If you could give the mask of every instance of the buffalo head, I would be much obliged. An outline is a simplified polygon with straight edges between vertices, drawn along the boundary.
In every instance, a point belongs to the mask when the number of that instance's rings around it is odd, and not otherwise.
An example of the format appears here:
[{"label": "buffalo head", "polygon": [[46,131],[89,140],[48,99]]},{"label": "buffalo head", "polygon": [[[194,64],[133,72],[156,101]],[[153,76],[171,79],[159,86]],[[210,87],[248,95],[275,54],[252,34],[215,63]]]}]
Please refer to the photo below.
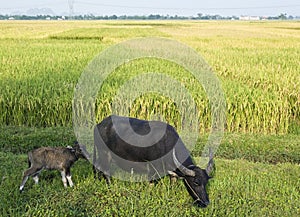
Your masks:
[{"label": "buffalo head", "polygon": [[175,155],[175,150],[173,150],[173,159],[176,166],[180,172],[180,176],[184,179],[184,183],[189,193],[194,200],[195,205],[196,204],[200,207],[207,207],[209,203],[209,199],[208,195],[206,191],[206,186],[208,182],[208,180],[212,177],[208,176],[211,174],[214,164],[213,159],[211,154],[210,159],[207,167],[205,170],[198,167],[194,165],[184,166],[178,161]]}]

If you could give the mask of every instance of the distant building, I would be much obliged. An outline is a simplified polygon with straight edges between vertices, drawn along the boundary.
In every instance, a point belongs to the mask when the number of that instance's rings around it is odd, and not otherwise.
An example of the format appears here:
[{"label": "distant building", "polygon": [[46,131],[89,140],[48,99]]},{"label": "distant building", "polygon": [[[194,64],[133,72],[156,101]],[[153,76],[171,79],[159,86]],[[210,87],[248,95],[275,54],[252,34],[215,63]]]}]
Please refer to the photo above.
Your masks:
[{"label": "distant building", "polygon": [[262,19],[258,16],[241,16],[240,15],[239,20],[247,20],[250,21],[248,20],[252,21],[258,20]]}]

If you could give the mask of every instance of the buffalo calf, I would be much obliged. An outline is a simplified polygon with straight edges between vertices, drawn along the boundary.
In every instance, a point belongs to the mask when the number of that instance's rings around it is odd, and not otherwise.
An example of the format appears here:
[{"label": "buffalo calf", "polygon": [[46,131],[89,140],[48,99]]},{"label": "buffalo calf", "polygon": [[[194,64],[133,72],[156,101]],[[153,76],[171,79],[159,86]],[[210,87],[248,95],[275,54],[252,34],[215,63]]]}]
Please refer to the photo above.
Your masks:
[{"label": "buffalo calf", "polygon": [[40,172],[44,169],[51,170],[60,170],[64,187],[67,187],[67,180],[71,188],[73,185],[71,178],[70,168],[79,158],[83,158],[87,159],[87,153],[85,147],[80,145],[76,142],[72,148],[71,146],[65,147],[44,147],[38,148],[33,150],[28,153],[28,159],[29,167],[24,173],[21,185],[20,186],[20,191],[22,191],[27,180],[29,176],[31,176],[37,185],[39,177]]}]

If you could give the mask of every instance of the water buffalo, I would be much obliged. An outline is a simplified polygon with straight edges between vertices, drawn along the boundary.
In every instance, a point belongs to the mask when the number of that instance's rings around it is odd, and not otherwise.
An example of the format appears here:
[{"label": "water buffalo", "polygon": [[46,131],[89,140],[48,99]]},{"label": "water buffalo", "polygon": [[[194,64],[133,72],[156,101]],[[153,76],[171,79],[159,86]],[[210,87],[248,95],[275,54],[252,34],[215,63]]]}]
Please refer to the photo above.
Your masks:
[{"label": "water buffalo", "polygon": [[149,121],[113,115],[104,119],[101,123],[96,125],[94,129],[94,154],[93,159],[94,171],[96,175],[103,175],[109,185],[112,174],[111,168],[112,163],[126,171],[143,172],[147,174],[150,180],[155,180],[167,174],[179,177],[183,180],[186,188],[196,204],[201,207],[206,207],[209,203],[208,195],[205,188],[208,181],[214,164],[213,160],[213,156],[210,152],[210,158],[206,169],[202,169],[195,165],[191,156],[188,150],[182,141],[175,129],[170,125],[160,121]]}]

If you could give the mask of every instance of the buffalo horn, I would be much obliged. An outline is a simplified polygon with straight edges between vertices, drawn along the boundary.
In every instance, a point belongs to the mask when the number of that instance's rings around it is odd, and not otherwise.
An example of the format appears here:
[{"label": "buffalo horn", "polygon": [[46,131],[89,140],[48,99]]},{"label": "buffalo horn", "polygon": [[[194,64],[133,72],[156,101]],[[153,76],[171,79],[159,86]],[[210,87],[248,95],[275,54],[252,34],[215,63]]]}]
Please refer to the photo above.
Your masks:
[{"label": "buffalo horn", "polygon": [[176,166],[184,175],[190,176],[194,177],[195,175],[195,171],[194,171],[183,166],[177,159],[175,155],[175,149],[173,149],[173,159]]}]

